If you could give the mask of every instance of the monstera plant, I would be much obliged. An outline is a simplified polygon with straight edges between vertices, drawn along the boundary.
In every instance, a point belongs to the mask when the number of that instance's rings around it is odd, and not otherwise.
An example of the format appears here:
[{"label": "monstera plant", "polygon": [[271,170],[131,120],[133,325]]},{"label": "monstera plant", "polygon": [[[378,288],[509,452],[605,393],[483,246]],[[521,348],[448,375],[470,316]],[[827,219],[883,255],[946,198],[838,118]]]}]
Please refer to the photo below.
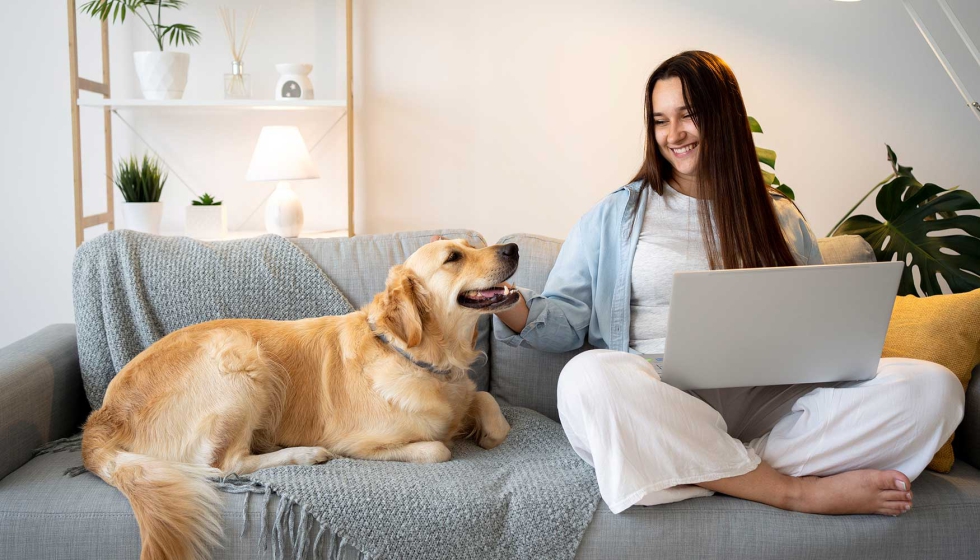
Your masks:
[{"label": "monstera plant", "polygon": [[[980,288],[980,216],[958,214],[963,211],[980,209],[980,204],[971,193],[955,189],[945,189],[930,183],[922,184],[912,175],[912,168],[899,165],[895,154],[889,145],[885,147],[894,172],[865,195],[827,235],[834,236],[853,234],[861,236],[871,245],[878,261],[900,260],[907,263],[899,287],[899,295],[918,295],[912,269],[918,267],[921,292],[926,296],[944,293],[938,277],[942,277],[954,294]],[[876,207],[884,221],[865,215],[850,216],[862,202],[879,188],[876,200]]]}]

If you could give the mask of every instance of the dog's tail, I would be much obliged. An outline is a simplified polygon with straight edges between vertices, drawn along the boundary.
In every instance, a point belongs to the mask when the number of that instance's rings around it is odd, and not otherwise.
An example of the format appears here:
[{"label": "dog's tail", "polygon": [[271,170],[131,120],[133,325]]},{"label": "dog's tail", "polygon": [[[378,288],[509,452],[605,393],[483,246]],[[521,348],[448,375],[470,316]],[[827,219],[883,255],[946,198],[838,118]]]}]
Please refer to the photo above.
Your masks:
[{"label": "dog's tail", "polygon": [[205,479],[218,474],[217,469],[167,461],[124,451],[104,425],[92,424],[91,420],[86,427],[83,438],[83,463],[87,469],[121,491],[129,501],[139,525],[141,541],[141,560],[194,559],[209,557],[209,547],[219,545],[222,528],[219,511],[220,498],[216,489]]}]

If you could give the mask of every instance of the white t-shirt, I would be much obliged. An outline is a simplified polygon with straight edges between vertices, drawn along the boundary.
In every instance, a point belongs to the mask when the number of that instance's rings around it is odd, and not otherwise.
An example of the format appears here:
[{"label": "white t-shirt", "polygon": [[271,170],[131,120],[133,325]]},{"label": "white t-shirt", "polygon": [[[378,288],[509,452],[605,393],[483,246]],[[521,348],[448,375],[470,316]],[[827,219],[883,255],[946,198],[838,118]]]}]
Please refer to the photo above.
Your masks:
[{"label": "white t-shirt", "polygon": [[673,275],[675,271],[708,270],[709,266],[702,240],[697,210],[698,201],[673,189],[669,184],[665,184],[662,197],[649,188],[644,190],[648,198],[631,271],[630,326],[630,347],[642,353],[663,353],[667,331],[667,319],[672,290]]},{"label": "white t-shirt", "polygon": [[[646,354],[663,353],[667,334],[667,322],[674,272],[708,270],[709,266],[698,221],[697,199],[684,195],[665,183],[662,197],[650,189],[643,190],[648,198],[631,271],[630,326],[630,348]],[[806,228],[805,222],[791,201],[777,197],[774,202],[780,223],[791,249],[795,243],[796,228]],[[798,264],[805,264],[814,259],[819,250],[814,246],[815,255],[804,257],[793,252]]]}]

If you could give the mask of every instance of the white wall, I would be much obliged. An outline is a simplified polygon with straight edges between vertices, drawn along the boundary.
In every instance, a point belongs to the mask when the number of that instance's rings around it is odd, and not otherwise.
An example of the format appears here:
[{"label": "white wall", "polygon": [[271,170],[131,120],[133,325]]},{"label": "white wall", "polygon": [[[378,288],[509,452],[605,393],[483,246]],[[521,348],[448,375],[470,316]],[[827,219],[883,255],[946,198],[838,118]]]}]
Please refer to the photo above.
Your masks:
[{"label": "white wall", "polygon": [[[425,227],[466,226],[484,233],[491,242],[515,230],[564,237],[574,221],[604,194],[629,181],[640,165],[643,144],[642,99],[646,78],[662,60],[682,50],[700,48],[725,57],[738,76],[749,110],[767,130],[756,141],[778,152],[777,175],[796,190],[800,206],[821,236],[868,190],[890,172],[883,143],[890,143],[905,165],[913,165],[920,179],[969,189],[980,186],[980,122],[973,118],[898,1],[867,0],[854,4],[817,0],[759,0],[682,2],[563,0],[524,2],[517,0],[472,4],[445,0],[425,2],[360,1],[359,82],[363,98],[359,129],[361,231],[384,232]],[[980,73],[933,1],[915,1],[976,96],[980,97]],[[972,0],[949,0],[976,41],[980,42],[980,4]]]},{"label": "white wall", "polygon": [[[355,0],[356,186],[356,225],[359,234],[442,227],[468,227],[482,232],[490,242],[517,230],[563,238],[575,220],[602,196],[628,180],[639,166],[642,146],[642,91],[647,76],[660,61],[681,50],[699,48],[720,54],[734,67],[750,110],[767,131],[756,141],[779,152],[777,174],[797,191],[798,201],[818,234],[823,235],[860,196],[889,173],[883,146],[887,141],[922,180],[980,192],[980,129],[898,1],[866,0],[852,5],[824,0],[717,0],[683,3],[616,0],[552,0],[473,3],[448,0]],[[0,240],[0,346],[52,322],[71,321],[70,269],[74,250],[65,4],[59,0],[7,6],[8,17],[31,24],[11,27],[0,37],[3,117],[0,132]],[[332,113],[158,113],[122,113],[172,166],[164,228],[177,232],[192,191],[216,194],[226,201],[232,228],[261,229],[261,212],[250,216],[273,185],[245,183],[242,178],[258,131],[264,124],[297,123],[311,145],[339,115]],[[234,1],[238,9],[264,5],[245,60],[257,98],[272,98],[275,62],[312,60],[318,98],[343,95],[343,3],[336,0]],[[312,229],[343,227],[345,218],[344,121],[312,152],[324,178],[298,186]],[[179,17],[203,30],[206,42],[193,49],[188,98],[220,98],[220,77],[230,63],[214,0],[194,2]],[[980,72],[934,2],[913,1],[975,96],[980,96]],[[149,47],[145,30],[130,22],[112,29],[114,95],[135,96],[138,90],[131,64],[131,50]],[[99,111],[87,110],[85,168],[87,213],[101,210]],[[98,77],[97,25],[80,16],[83,76]],[[976,41],[980,42],[980,6],[974,0],[948,0]],[[116,156],[147,149],[119,120],[114,120]],[[12,84],[27,77],[32,93]]]}]

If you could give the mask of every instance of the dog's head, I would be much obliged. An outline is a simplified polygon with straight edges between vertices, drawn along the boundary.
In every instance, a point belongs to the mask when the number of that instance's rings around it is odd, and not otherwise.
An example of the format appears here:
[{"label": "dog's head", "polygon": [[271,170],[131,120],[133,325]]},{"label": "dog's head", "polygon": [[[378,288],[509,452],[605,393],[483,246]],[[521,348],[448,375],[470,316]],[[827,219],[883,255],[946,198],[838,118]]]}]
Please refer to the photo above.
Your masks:
[{"label": "dog's head", "polygon": [[496,245],[480,249],[473,248],[465,240],[440,240],[429,243],[418,250],[403,264],[393,267],[389,274],[385,291],[376,298],[378,324],[399,337],[409,347],[418,346],[426,332],[437,332],[458,339],[471,334],[477,315],[504,310],[514,305],[519,299],[518,292],[500,284],[516,272],[519,257],[517,244]]}]

